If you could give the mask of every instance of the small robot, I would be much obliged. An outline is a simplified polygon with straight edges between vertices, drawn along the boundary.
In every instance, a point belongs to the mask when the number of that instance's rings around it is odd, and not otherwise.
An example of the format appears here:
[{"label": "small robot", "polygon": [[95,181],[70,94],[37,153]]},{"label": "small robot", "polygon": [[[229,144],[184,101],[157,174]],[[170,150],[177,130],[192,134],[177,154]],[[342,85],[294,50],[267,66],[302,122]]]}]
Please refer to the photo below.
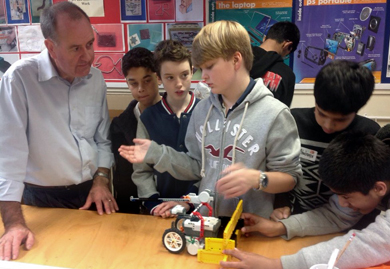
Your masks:
[{"label": "small robot", "polygon": [[[240,200],[235,211],[225,229],[223,234],[223,238],[217,238],[221,224],[221,219],[212,216],[212,209],[209,203],[214,200],[210,190],[205,190],[198,195],[191,193],[182,198],[175,199],[163,198],[159,198],[159,200],[166,201],[184,201],[195,204],[199,204],[195,210],[190,214],[186,214],[186,209],[179,204],[171,209],[172,214],[177,215],[176,219],[172,222],[171,227],[165,231],[162,237],[162,242],[165,248],[170,252],[176,254],[180,254],[186,247],[189,254],[197,256],[199,262],[218,264],[222,260],[226,261],[232,258],[228,255],[224,254],[223,250],[228,249],[232,249],[236,246],[236,242],[230,238],[241,215],[242,211],[242,200]],[[208,207],[208,216],[203,216],[198,212],[202,206]],[[238,240],[240,236],[240,231],[236,230],[236,239]],[[131,198],[131,200],[147,200],[143,198]]]}]

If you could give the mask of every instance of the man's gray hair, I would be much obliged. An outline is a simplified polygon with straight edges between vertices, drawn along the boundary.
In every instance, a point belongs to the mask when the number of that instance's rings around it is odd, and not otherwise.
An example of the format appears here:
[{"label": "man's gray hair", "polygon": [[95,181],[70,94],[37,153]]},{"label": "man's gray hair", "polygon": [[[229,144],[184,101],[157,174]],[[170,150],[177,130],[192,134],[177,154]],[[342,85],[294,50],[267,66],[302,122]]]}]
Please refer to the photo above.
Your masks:
[{"label": "man's gray hair", "polygon": [[57,42],[57,31],[56,33],[58,14],[65,14],[72,20],[79,20],[85,17],[89,22],[90,20],[88,16],[81,8],[74,4],[65,0],[64,2],[60,2],[53,5],[43,10],[40,19],[40,24],[43,35],[45,39],[50,39]]}]

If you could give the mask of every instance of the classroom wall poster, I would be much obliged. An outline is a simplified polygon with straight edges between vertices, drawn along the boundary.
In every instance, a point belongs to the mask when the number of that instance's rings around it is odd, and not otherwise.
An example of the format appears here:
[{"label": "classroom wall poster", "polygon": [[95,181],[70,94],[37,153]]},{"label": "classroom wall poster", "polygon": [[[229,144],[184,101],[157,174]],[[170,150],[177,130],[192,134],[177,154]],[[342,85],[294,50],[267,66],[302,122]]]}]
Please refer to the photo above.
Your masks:
[{"label": "classroom wall poster", "polygon": [[39,23],[41,14],[43,10],[43,9],[47,8],[53,4],[52,0],[30,0],[31,18],[32,23]]},{"label": "classroom wall poster", "polygon": [[334,60],[341,59],[349,60],[358,62],[364,65],[374,72],[376,83],[380,82],[383,55],[384,33],[386,18],[386,0],[298,0],[296,3],[296,24],[301,32],[301,39],[296,52],[294,54],[294,65],[293,69],[296,76],[296,83],[314,83],[315,76],[323,66]]},{"label": "classroom wall poster", "polygon": [[40,25],[28,25],[24,26],[18,26],[18,36],[20,51],[23,52],[40,52],[44,50],[46,48],[44,44],[44,38],[41,30]]},{"label": "classroom wall poster", "polygon": [[[227,1],[217,1],[213,0],[209,2],[209,22],[212,22],[220,20],[233,20],[238,22],[245,27],[249,34],[252,46],[258,46],[262,44],[267,33],[270,27],[277,22],[282,21],[292,21],[292,0],[283,0],[279,1],[267,0],[257,0],[247,1],[243,0]],[[289,59],[284,62],[289,65]]]},{"label": "classroom wall poster", "polygon": [[106,54],[99,53],[95,53],[95,56],[94,61],[92,65],[100,70],[105,80],[114,80],[123,79],[123,74],[121,69],[123,53],[104,53]]},{"label": "classroom wall poster", "polygon": [[138,22],[146,22],[146,5],[145,0],[120,0],[121,17],[121,21],[123,22],[127,21]]},{"label": "classroom wall poster", "polygon": [[165,0],[163,1],[148,1],[149,21],[153,22],[158,21],[169,22],[173,22],[175,19],[175,0]]},{"label": "classroom wall poster", "polygon": [[7,52],[5,53],[12,52],[17,52],[18,50],[18,40],[17,35],[16,26],[2,26],[4,27],[0,27],[0,53]]},{"label": "classroom wall poster", "polygon": [[94,48],[95,52],[101,52],[105,51],[110,52],[121,52],[125,50],[124,41],[124,29],[123,24],[93,24],[93,28],[95,37]]},{"label": "classroom wall poster", "polygon": [[129,50],[135,47],[143,47],[149,49],[150,51],[154,51],[155,47],[159,42],[163,40],[163,24],[158,23],[152,24],[128,24],[128,30],[127,28],[128,38],[128,42]]},{"label": "classroom wall poster", "polygon": [[105,17],[104,6],[103,0],[68,0],[68,1],[73,3],[83,9],[86,14],[90,17]]},{"label": "classroom wall poster", "polygon": [[195,21],[203,21],[203,19],[204,1],[194,0],[177,0],[176,3],[176,21],[184,21],[188,22]]},{"label": "classroom wall poster", "polygon": [[180,42],[190,50],[191,50],[192,46],[193,40],[195,37],[200,31],[203,26],[203,23],[167,23],[166,26],[166,39],[168,39],[175,40]]},{"label": "classroom wall poster", "polygon": [[8,24],[15,24],[30,23],[29,16],[27,1],[28,0],[5,0],[6,2],[6,6],[7,20]]}]

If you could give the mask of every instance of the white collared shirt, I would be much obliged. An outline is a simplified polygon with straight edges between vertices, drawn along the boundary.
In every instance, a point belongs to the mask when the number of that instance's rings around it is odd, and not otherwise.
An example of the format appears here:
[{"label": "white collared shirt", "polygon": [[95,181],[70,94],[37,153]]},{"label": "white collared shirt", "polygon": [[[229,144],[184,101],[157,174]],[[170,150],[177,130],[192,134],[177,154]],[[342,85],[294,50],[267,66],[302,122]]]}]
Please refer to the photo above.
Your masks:
[{"label": "white collared shirt", "polygon": [[45,186],[57,186],[77,184],[90,180],[98,167],[110,168],[113,163],[113,155],[111,151],[111,143],[108,138],[110,121],[108,111],[106,96],[106,85],[100,71],[92,67],[88,76],[80,78],[75,78],[72,84],[60,77],[52,64],[47,49],[40,54],[31,58],[23,59],[13,64],[3,76],[0,85],[0,201],[20,201],[22,196],[25,182]]}]

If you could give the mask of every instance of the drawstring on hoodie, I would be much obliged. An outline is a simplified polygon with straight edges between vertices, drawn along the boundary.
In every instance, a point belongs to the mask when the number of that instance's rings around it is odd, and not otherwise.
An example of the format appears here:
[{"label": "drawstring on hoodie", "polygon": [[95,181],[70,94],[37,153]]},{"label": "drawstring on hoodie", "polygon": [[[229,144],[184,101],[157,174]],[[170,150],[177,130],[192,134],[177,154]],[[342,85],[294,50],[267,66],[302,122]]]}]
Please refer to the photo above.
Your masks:
[{"label": "drawstring on hoodie", "polygon": [[203,127],[202,140],[202,147],[201,151],[202,155],[202,167],[200,173],[201,177],[203,178],[205,175],[205,149],[204,151],[205,146],[204,143],[206,135],[206,125],[211,113],[213,106],[212,104],[209,109],[206,117],[205,120]]},{"label": "drawstring on hoodie", "polygon": [[[202,178],[205,176],[205,147],[204,142],[205,144],[206,130],[206,125],[211,113],[213,106],[212,104],[209,109],[203,126],[202,141],[202,151],[201,149],[202,157],[202,165],[201,169],[200,174]],[[235,162],[235,154],[236,144],[242,128],[243,122],[245,118],[249,104],[249,101],[246,101],[244,110],[243,115],[240,122],[239,128],[235,137],[233,145],[233,147],[232,166]]]}]

